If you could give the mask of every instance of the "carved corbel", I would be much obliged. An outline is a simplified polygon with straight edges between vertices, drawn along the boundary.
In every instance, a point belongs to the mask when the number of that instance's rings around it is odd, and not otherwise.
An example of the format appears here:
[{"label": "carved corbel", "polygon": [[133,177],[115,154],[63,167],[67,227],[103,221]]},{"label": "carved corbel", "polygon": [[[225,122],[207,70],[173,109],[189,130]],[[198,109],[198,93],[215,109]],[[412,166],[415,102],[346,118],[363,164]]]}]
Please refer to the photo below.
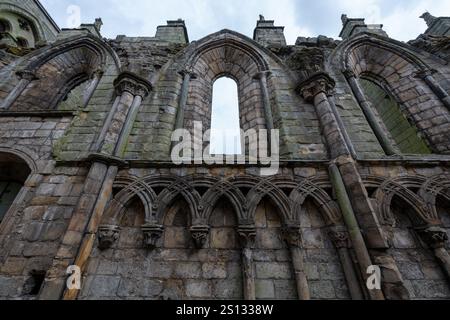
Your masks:
[{"label": "carved corbel", "polygon": [[119,239],[120,227],[112,225],[103,225],[99,227],[98,231],[99,249],[104,250],[111,248],[115,242]]},{"label": "carved corbel", "polygon": [[142,227],[142,230],[144,234],[144,247],[150,250],[154,250],[156,248],[158,240],[160,239],[164,231],[164,227],[161,225],[151,224],[147,224]]},{"label": "carved corbel", "polygon": [[256,239],[256,227],[253,225],[247,225],[243,226],[239,226],[238,228],[238,232],[239,238],[241,245],[242,248],[252,249],[255,247]]},{"label": "carved corbel", "polygon": [[300,226],[285,226],[282,230],[282,237],[283,239],[290,248],[301,248],[302,244],[302,239],[300,230]]},{"label": "carved corbel", "polygon": [[432,248],[434,249],[445,248],[445,244],[448,239],[449,239],[446,230],[438,226],[433,226],[424,229],[418,230],[418,232],[424,242]]},{"label": "carved corbel", "polygon": [[196,247],[198,249],[202,249],[205,245],[207,242],[208,236],[210,231],[210,227],[205,225],[196,225],[191,227],[190,231]]},{"label": "carved corbel", "polygon": [[343,249],[341,248],[349,249],[351,246],[351,244],[348,232],[345,230],[341,230],[333,228],[333,229],[329,231],[329,235],[331,240],[337,249]]}]

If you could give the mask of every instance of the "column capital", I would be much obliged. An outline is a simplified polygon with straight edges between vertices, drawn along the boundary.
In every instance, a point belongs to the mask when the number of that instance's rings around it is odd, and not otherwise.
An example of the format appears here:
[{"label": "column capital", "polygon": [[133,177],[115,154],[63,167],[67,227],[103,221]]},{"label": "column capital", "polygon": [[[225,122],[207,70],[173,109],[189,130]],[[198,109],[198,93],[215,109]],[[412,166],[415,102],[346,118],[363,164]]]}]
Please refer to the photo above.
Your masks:
[{"label": "column capital", "polygon": [[238,230],[239,238],[242,248],[246,248],[251,249],[255,247],[256,237],[256,229],[255,225],[242,225],[238,227]]},{"label": "column capital", "polygon": [[434,226],[430,227],[418,230],[419,235],[420,235],[424,242],[428,245],[433,249],[444,248],[446,242],[449,238],[447,233],[446,230],[439,226]]},{"label": "column capital", "polygon": [[342,71],[342,72],[347,79],[354,78],[356,78],[356,75],[354,71],[350,69],[345,69],[343,70]]},{"label": "column capital", "polygon": [[327,95],[331,95],[335,87],[335,81],[326,73],[321,73],[316,74],[312,76],[308,79],[299,83],[298,90],[306,101],[312,102],[315,96],[321,93],[325,93]]},{"label": "column capital", "polygon": [[121,95],[125,92],[128,92],[134,96],[140,96],[144,98],[151,92],[153,88],[151,83],[145,79],[133,73],[129,72],[122,72],[117,78],[114,82],[114,86],[116,90],[117,95]]},{"label": "column capital", "polygon": [[185,76],[189,76],[192,79],[196,79],[198,76],[191,67],[188,67],[186,68],[181,69],[177,72],[184,78]]},{"label": "column capital", "polygon": [[253,79],[258,80],[263,79],[264,77],[266,78],[272,74],[272,72],[268,70],[264,70],[266,71],[261,71],[257,73],[253,76]]},{"label": "column capital", "polygon": [[101,78],[104,74],[104,70],[100,69],[97,69],[93,71],[91,75],[91,78]]}]

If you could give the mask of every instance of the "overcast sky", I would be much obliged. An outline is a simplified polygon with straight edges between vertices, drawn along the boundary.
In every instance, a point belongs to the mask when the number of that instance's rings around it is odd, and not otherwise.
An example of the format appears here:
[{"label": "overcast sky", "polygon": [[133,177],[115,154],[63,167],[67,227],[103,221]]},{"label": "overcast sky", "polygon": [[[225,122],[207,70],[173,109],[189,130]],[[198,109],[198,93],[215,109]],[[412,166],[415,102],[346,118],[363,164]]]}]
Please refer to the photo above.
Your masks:
[{"label": "overcast sky", "polygon": [[[166,20],[185,19],[191,42],[225,28],[234,30],[251,37],[260,13],[264,15],[266,19],[275,20],[276,25],[285,26],[285,34],[289,44],[294,44],[297,37],[324,35],[337,39],[342,28],[341,14],[345,13],[351,18],[366,18],[367,23],[384,24],[384,28],[392,38],[403,41],[414,39],[426,30],[427,26],[423,20],[418,18],[426,11],[437,16],[450,16],[450,0],[271,0],[69,0],[40,0],[61,28],[74,27],[71,13],[74,5],[80,7],[81,23],[91,23],[98,17],[102,17],[104,24],[101,34],[108,38],[114,38],[118,35],[137,36],[154,36],[157,25],[166,25]],[[238,130],[239,120],[235,84],[231,80],[218,82],[214,89],[213,128],[219,129]],[[227,146],[223,147],[221,135],[215,135],[213,148],[217,151],[223,150],[229,153],[235,150],[231,142],[235,139],[229,131],[226,135]]]},{"label": "overcast sky", "polygon": [[340,15],[345,12],[350,17],[364,17],[368,23],[380,23],[385,25],[385,29],[391,37],[405,41],[415,38],[426,29],[425,23],[418,17],[426,11],[439,16],[450,16],[450,0],[287,0],[127,0],[40,0],[61,27],[67,27],[69,22],[67,10],[72,4],[81,7],[81,20],[85,23],[91,22],[97,17],[102,17],[104,22],[103,35],[113,39],[116,35],[123,34],[130,36],[153,36],[158,25],[163,25],[168,20],[183,18],[186,22],[191,40],[197,40],[209,34],[225,28],[232,29],[251,37],[259,14],[263,14],[268,19],[274,19],[277,25],[286,26],[285,32],[289,44],[293,44],[298,36],[315,36],[321,34],[337,38],[341,29]]}]

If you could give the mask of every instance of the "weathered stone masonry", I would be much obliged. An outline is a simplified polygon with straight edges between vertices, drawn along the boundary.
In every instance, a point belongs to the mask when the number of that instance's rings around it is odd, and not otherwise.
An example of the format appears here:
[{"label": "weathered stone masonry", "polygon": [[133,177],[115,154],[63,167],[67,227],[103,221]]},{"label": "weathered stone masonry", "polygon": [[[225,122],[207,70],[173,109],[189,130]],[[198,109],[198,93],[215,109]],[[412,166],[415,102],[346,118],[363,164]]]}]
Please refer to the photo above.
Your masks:
[{"label": "weathered stone masonry", "polygon": [[[450,171],[450,117],[449,18],[423,14],[429,30],[407,44],[389,38],[380,25],[367,25],[364,20],[342,16],[341,40],[299,37],[295,45],[287,45],[282,28],[260,16],[252,39],[230,30],[223,30],[191,43],[184,21],[176,20],[159,27],[154,37],[102,39],[100,18],[77,29],[61,31],[37,0],[4,0],[0,5],[0,281],[0,299],[356,299],[450,299]],[[225,76],[236,81],[239,93],[240,126],[244,129],[279,129],[281,164],[277,175],[261,178],[258,165],[173,165],[170,159],[173,129],[186,128],[193,131],[193,121],[201,121],[205,129],[210,128],[213,81]],[[81,291],[66,288],[67,267],[75,265],[82,269]],[[382,290],[367,290],[368,266],[379,265],[382,275]]]}]

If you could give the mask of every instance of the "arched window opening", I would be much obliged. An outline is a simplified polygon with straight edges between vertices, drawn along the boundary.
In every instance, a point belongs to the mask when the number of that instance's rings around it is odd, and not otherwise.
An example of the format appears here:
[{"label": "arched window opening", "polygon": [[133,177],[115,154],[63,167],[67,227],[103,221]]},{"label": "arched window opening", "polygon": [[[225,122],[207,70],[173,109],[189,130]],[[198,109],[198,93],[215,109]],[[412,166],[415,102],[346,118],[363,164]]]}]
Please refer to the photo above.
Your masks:
[{"label": "arched window opening", "polygon": [[69,91],[67,95],[65,96],[56,108],[58,110],[75,110],[84,107],[87,103],[89,98],[89,94],[91,87],[92,81],[88,80],[83,82]]},{"label": "arched window opening", "polygon": [[228,77],[223,77],[215,81],[213,88],[212,111],[211,131],[210,154],[225,155],[241,155],[242,151],[242,146],[240,130],[238,88],[236,82]]},{"label": "arched window opening", "polygon": [[28,48],[29,46],[29,44],[27,40],[23,38],[17,38],[17,45],[22,48]]},{"label": "arched window opening", "polygon": [[4,219],[6,214],[13,204],[17,196],[21,190],[31,171],[25,161],[11,154],[5,153],[0,153],[0,222]]},{"label": "arched window opening", "polygon": [[368,100],[370,101],[377,112],[389,134],[402,154],[430,154],[431,152],[425,141],[421,138],[416,127],[411,124],[403,113],[399,104],[381,87],[372,81],[365,79],[359,79],[360,83]]},{"label": "arched window opening", "polygon": [[11,32],[11,25],[7,20],[1,19],[0,20],[0,33]]}]

